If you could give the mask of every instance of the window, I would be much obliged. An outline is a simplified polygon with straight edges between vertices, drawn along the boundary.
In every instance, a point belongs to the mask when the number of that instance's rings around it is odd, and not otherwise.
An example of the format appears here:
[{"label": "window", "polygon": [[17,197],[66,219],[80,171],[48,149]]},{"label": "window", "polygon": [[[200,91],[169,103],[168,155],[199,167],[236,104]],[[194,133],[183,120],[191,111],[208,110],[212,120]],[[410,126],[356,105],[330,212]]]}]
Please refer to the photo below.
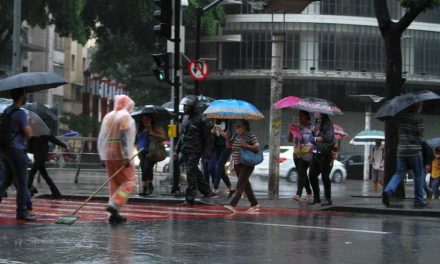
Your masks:
[{"label": "window", "polygon": [[54,42],[54,49],[61,52],[64,52],[64,38],[61,37],[57,34],[56,34]]},{"label": "window", "polygon": [[75,71],[76,69],[75,70],[76,62],[76,56],[72,54],[71,57],[71,71]]}]

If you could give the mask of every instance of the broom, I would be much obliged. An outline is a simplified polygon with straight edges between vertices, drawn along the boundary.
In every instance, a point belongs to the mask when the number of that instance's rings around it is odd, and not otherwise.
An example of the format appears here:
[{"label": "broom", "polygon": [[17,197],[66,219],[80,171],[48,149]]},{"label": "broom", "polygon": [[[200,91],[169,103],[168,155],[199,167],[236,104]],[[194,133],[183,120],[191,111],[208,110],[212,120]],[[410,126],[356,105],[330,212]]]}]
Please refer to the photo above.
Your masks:
[{"label": "broom", "polygon": [[[118,173],[124,169],[125,165],[123,165],[111,176],[93,193],[71,214],[69,215],[64,215],[59,217],[55,222],[55,224],[64,224],[71,225],[80,217],[75,214],[83,207],[110,181],[116,176],[118,175]],[[132,156],[129,161],[133,160],[143,149],[142,147],[138,152],[138,153]]]}]

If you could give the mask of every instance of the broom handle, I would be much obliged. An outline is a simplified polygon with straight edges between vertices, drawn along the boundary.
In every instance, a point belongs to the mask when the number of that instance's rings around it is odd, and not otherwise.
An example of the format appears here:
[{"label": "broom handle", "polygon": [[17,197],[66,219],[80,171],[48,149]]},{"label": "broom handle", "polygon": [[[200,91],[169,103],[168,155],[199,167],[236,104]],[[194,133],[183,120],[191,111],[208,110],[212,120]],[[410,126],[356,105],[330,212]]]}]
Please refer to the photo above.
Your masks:
[{"label": "broom handle", "polygon": [[[119,172],[123,170],[125,166],[125,164],[122,166],[111,176],[93,193],[88,197],[86,201],[82,203],[80,207],[74,211],[72,215],[74,215],[91,200],[104,186],[116,176],[117,176]],[[138,153],[132,156],[129,160],[130,161],[134,159],[143,149],[142,147],[138,152]]]}]

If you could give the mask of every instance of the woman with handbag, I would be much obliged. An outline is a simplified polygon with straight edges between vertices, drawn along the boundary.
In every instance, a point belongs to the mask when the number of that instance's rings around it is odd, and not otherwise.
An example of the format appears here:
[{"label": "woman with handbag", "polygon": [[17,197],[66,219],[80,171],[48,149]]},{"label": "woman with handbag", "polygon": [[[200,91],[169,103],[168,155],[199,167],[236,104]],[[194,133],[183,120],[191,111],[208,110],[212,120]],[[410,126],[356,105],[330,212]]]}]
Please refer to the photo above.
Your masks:
[{"label": "woman with handbag", "polygon": [[314,197],[312,202],[309,203],[312,205],[321,202],[320,197],[320,191],[318,177],[321,174],[324,190],[325,201],[320,205],[325,206],[332,205],[331,196],[331,182],[329,177],[333,163],[333,158],[332,151],[334,144],[334,131],[333,124],[327,114],[315,113],[316,122],[312,132],[311,141],[314,146],[313,151],[309,175]]},{"label": "woman with handbag", "polygon": [[154,136],[154,140],[166,140],[165,133],[161,127],[156,126],[155,121],[152,116],[148,115],[144,115],[141,122],[139,126],[138,132],[136,136],[136,144],[138,149],[143,148],[143,152],[139,154],[140,163],[139,164],[141,169],[142,175],[142,183],[143,185],[142,192],[139,193],[140,196],[145,196],[150,195],[154,192],[153,179],[153,169],[157,161],[151,158],[151,153],[149,153],[150,147],[151,142]]},{"label": "woman with handbag", "polygon": [[310,203],[312,196],[312,191],[310,187],[309,179],[307,173],[312,157],[312,145],[310,139],[310,137],[312,134],[310,123],[310,116],[309,112],[300,109],[299,114],[299,118],[300,124],[291,124],[290,129],[288,135],[288,142],[294,142],[294,162],[298,175],[297,186],[297,190],[296,195],[291,198],[296,201],[300,201],[303,189],[305,188],[307,195],[303,200]]},{"label": "woman with handbag", "polygon": [[248,151],[252,152],[261,154],[260,150],[260,146],[256,137],[250,130],[249,122],[246,120],[238,120],[235,125],[236,132],[232,139],[227,141],[228,145],[232,147],[232,154],[235,170],[238,177],[236,188],[229,205],[223,206],[232,213],[236,213],[236,207],[244,191],[251,205],[248,211],[251,212],[255,212],[259,210],[259,204],[252,189],[249,179],[254,169],[254,164],[245,164],[243,155]]}]

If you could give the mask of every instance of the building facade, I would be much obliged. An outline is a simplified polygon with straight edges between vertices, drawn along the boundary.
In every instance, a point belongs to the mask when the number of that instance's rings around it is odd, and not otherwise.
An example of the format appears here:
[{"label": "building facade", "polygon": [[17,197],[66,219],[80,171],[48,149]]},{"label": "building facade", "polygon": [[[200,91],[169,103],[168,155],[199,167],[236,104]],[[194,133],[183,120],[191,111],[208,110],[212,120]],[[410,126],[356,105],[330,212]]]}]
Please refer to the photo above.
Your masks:
[{"label": "building facade", "polygon": [[[351,0],[333,0],[312,3],[300,14],[269,14],[254,10],[244,0],[242,5],[224,5],[227,16],[225,27],[219,30],[225,42],[217,43],[205,42],[202,46],[202,58],[207,58],[212,72],[207,80],[201,84],[203,94],[217,98],[236,98],[253,102],[267,117],[265,121],[252,123],[264,145],[269,142],[269,123],[272,33],[284,33],[283,84],[283,96],[292,95],[304,97],[314,96],[333,101],[343,110],[344,115],[333,117],[334,122],[342,126],[352,137],[364,128],[365,105],[349,95],[370,94],[385,96],[385,54],[383,42],[375,19],[373,1]],[[440,93],[440,9],[435,9],[422,13],[402,36],[403,72],[406,82],[404,86],[406,91],[428,89]],[[436,136],[440,131],[438,114],[440,110],[429,104],[424,116],[427,132],[426,137]],[[395,0],[387,0],[393,19],[399,19],[405,12]],[[287,133],[287,127],[293,116],[293,111],[283,110],[283,134]],[[362,148],[351,146],[346,139],[341,146],[344,152],[361,152]],[[373,120],[372,129],[383,129],[383,123]],[[283,144],[287,144],[285,135],[281,139]],[[373,105],[373,112],[381,105]],[[231,38],[225,36],[242,36]],[[237,41],[227,41],[233,38]]]}]

